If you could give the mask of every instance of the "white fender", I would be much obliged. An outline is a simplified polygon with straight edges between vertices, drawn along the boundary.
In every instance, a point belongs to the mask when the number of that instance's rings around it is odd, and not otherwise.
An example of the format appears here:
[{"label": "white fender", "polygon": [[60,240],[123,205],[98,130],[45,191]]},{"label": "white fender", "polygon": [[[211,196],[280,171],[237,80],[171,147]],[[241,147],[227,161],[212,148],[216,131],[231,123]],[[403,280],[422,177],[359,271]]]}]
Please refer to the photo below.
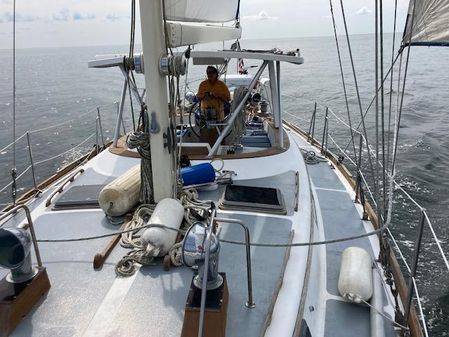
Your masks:
[{"label": "white fender", "polygon": [[101,191],[99,197],[99,205],[108,216],[119,216],[126,213],[136,205],[139,200],[141,182],[140,181],[140,165],[137,165],[104,187]]},{"label": "white fender", "polygon": [[341,295],[342,296],[351,302],[360,303],[360,298],[367,302],[372,297],[373,293],[372,261],[371,257],[364,249],[357,247],[348,247],[342,252],[341,265],[338,283],[338,289]]},{"label": "white fender", "polygon": [[[184,208],[180,202],[174,199],[166,198],[159,201],[152,214],[147,224],[153,224],[166,226],[175,229],[179,229],[184,217]],[[151,227],[145,230],[141,237],[142,243],[146,246],[149,244],[155,248],[155,256],[163,256],[167,254],[172,246],[175,244],[176,238],[178,233],[175,231],[163,228]]]}]

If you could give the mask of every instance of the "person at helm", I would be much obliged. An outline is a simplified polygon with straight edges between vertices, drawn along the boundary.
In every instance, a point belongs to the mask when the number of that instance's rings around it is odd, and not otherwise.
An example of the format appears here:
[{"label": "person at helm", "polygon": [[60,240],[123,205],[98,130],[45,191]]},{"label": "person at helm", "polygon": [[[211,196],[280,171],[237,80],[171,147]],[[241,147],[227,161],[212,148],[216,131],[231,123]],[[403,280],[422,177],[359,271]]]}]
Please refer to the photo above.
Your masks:
[{"label": "person at helm", "polygon": [[204,80],[200,85],[196,96],[197,100],[201,102],[200,108],[203,115],[208,119],[215,119],[218,121],[224,120],[224,110],[225,104],[229,103],[231,98],[229,90],[224,82],[220,81],[218,78],[218,69],[212,66],[208,66],[206,70],[207,76],[207,80]]}]

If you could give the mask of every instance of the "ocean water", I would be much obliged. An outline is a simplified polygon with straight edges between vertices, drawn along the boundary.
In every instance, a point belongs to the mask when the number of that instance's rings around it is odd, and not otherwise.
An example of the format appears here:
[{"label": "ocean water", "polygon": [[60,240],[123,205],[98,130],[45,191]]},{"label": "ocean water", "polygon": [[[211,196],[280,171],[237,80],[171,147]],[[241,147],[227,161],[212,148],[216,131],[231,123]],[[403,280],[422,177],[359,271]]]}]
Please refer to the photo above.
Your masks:
[{"label": "ocean water", "polygon": [[[123,77],[118,69],[89,69],[86,63],[97,55],[127,53],[128,46],[89,47],[38,49],[22,49],[17,51],[16,82],[17,93],[16,106],[16,138],[23,137],[17,142],[15,160],[18,174],[24,173],[18,181],[18,194],[33,186],[26,132],[28,131],[35,169],[36,181],[40,181],[102,140],[96,136],[97,107],[99,107],[104,141],[112,137],[116,115],[116,103],[120,98]],[[428,213],[443,248],[449,252],[448,206],[449,200],[449,173],[447,169],[449,162],[449,115],[447,110],[449,62],[449,48],[414,47],[411,51],[399,140],[396,180]],[[307,130],[315,102],[319,102],[317,113],[316,136],[321,140],[325,105],[342,121],[329,114],[329,147],[339,155],[342,151],[332,143],[334,139],[350,157],[353,151],[349,130],[341,121],[348,122],[334,37],[318,37],[278,40],[242,40],[242,47],[249,49],[269,49],[276,47],[285,50],[300,49],[306,63],[299,66],[287,64],[281,66],[284,117]],[[426,226],[417,275],[429,330],[433,336],[447,336],[449,329],[449,275]],[[0,50],[0,163],[0,190],[11,181],[11,170],[14,160],[12,148],[6,146],[12,142],[12,53],[8,50]],[[374,37],[370,35],[350,36],[363,111],[365,111],[375,92],[374,71]],[[391,228],[410,264],[420,216],[419,209],[398,191],[394,204],[396,212],[393,218]],[[351,122],[356,126],[360,121],[360,113],[346,43],[341,36],[343,66],[349,99]],[[188,89],[195,91],[199,81],[204,78],[204,67],[189,67]],[[375,148],[375,109],[370,109],[366,120],[370,144]],[[391,121],[394,121],[398,91],[396,75],[398,71],[398,62],[394,68],[393,100]],[[385,73],[390,66],[392,34],[385,37]],[[388,79],[385,86],[385,120],[388,120],[390,84]],[[7,187],[0,195],[0,203],[11,202],[11,188]],[[132,128],[129,106],[125,114],[126,131]],[[388,132],[387,122],[385,139],[393,141],[393,132]],[[218,49],[220,45],[207,45],[205,49]],[[143,78],[137,76],[138,85],[143,86]],[[230,65],[230,73],[235,72],[235,63]],[[258,65],[252,60],[247,65]]]}]

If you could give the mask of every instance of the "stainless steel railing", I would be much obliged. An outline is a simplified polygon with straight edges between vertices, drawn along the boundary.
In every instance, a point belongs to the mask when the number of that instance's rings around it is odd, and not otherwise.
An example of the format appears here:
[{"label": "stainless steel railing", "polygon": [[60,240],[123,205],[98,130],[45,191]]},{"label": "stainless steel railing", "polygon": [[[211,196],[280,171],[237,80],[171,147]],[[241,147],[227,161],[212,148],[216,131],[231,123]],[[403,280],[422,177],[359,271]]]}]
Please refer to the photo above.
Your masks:
[{"label": "stainless steel railing", "polygon": [[[38,183],[38,179],[36,171],[37,167],[46,163],[57,160],[59,158],[63,158],[79,150],[80,154],[79,157],[82,157],[86,151],[82,149],[90,142],[95,142],[95,148],[98,154],[101,147],[105,147],[106,139],[102,122],[101,112],[104,110],[114,111],[115,104],[110,106],[96,107],[96,108],[80,114],[75,118],[41,128],[35,129],[31,129],[25,132],[14,141],[0,149],[0,153],[4,155],[16,145],[16,150],[21,149],[18,145],[23,141],[27,154],[28,160],[24,158],[20,164],[24,164],[28,161],[28,165],[22,168],[15,178],[15,181],[11,181],[0,188],[0,193],[4,192],[14,184],[25,177],[27,173],[31,171],[31,177],[29,177],[32,182],[32,186],[37,192]],[[52,138],[57,139],[59,135],[63,140],[58,140],[59,143],[66,143],[71,140],[65,137],[67,131],[71,129],[79,123],[88,121],[90,116],[93,122],[81,132],[88,135],[76,144],[70,144],[70,148],[48,157],[36,160],[40,153],[34,150],[33,145],[41,138],[37,134],[51,134]],[[114,118],[116,117],[108,111],[108,116],[110,115]],[[123,120],[122,124],[124,128]]]},{"label": "stainless steel railing", "polygon": [[[403,301],[404,307],[404,320],[406,322],[410,314],[411,304],[414,297],[416,300],[424,335],[429,336],[425,317],[422,305],[422,301],[417,284],[417,278],[416,278],[423,240],[423,233],[426,228],[430,231],[432,242],[436,247],[445,268],[449,273],[449,264],[447,256],[436,233],[433,225],[425,208],[420,205],[385,169],[379,160],[378,164],[381,170],[383,170],[387,178],[391,180],[396,193],[397,194],[401,193],[410,204],[410,207],[414,207],[418,210],[420,217],[417,228],[417,232],[413,247],[411,263],[408,263],[404,253],[391,230],[387,228],[386,232],[405,269],[409,277],[407,298]],[[378,203],[363,171],[361,163],[361,159],[357,160],[357,154],[352,158],[346,148],[340,146],[338,138],[330,132],[330,125],[331,121],[338,124],[343,129],[349,129],[350,125],[340,117],[330,108],[313,101],[313,107],[311,117],[308,119],[284,110],[284,114],[294,120],[293,124],[299,124],[302,130],[307,130],[308,142],[318,145],[323,155],[329,153],[329,139],[334,148],[339,151],[340,155],[352,165],[352,171],[360,177],[359,182],[364,190],[369,195],[370,201],[377,210],[380,207]],[[367,143],[365,136],[358,130],[352,127],[352,132],[360,138],[358,147],[360,158],[362,153],[362,147],[366,148],[365,152],[375,158],[374,151]],[[321,144],[315,141],[317,135],[316,128],[318,112],[320,105],[324,111],[321,125],[322,129],[321,140]],[[391,219],[384,219],[384,215],[379,212],[382,221],[390,221]]]}]

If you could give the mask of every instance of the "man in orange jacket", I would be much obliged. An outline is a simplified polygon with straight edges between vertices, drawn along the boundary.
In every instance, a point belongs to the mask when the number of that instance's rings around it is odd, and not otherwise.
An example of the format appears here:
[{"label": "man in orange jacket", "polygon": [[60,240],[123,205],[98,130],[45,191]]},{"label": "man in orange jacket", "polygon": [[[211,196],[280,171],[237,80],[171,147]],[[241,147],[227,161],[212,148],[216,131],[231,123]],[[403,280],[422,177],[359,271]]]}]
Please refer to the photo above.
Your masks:
[{"label": "man in orange jacket", "polygon": [[[201,111],[203,115],[208,119],[215,119],[218,121],[224,120],[224,104],[230,102],[230,93],[225,83],[218,79],[218,70],[212,66],[208,66],[206,71],[208,79],[202,82],[199,87],[196,97],[197,97],[198,101],[201,101]],[[213,116],[207,116],[208,111]]]},{"label": "man in orange jacket", "polygon": [[[206,71],[207,75],[207,79],[200,84],[196,97],[199,102],[200,100],[201,115],[207,120],[215,120],[219,122],[224,120],[224,105],[230,101],[230,93],[225,83],[218,79],[218,69],[212,66],[208,66]],[[218,133],[215,127],[213,128],[201,128],[200,140],[208,143],[212,146],[218,137]]]}]

